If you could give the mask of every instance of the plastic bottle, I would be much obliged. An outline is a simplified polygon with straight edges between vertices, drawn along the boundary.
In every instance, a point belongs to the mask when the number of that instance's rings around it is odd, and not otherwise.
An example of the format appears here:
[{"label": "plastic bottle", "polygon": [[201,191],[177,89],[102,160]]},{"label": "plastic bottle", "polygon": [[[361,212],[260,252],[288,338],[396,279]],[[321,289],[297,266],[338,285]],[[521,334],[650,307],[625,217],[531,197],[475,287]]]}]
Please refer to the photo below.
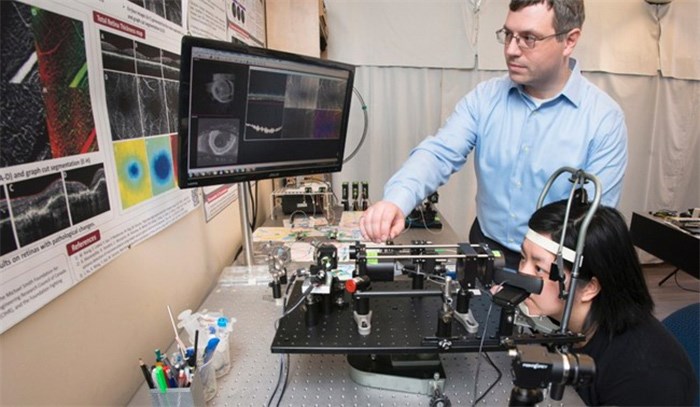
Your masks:
[{"label": "plastic bottle", "polygon": [[229,372],[231,367],[229,343],[229,334],[231,330],[228,318],[222,316],[217,319],[216,335],[220,341],[216,349],[215,355],[218,359],[216,364],[214,365],[217,377],[221,377]]}]

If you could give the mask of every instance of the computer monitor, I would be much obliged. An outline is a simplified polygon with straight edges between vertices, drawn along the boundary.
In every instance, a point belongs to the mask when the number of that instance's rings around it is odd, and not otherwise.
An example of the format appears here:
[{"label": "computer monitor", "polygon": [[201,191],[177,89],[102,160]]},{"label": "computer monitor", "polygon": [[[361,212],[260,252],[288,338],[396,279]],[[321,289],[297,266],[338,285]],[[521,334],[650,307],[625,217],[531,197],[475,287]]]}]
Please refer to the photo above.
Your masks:
[{"label": "computer monitor", "polygon": [[354,66],[327,60],[228,42],[185,36],[182,40],[179,103],[179,135],[178,178],[180,188],[187,188],[289,176],[336,172],[342,168],[354,77]]}]

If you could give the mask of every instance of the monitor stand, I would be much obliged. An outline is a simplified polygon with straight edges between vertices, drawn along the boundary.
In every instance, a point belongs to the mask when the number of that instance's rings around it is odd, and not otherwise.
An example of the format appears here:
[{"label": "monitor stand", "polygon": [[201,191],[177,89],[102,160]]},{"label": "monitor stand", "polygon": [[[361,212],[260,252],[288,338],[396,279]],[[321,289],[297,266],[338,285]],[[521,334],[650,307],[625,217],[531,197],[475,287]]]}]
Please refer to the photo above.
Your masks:
[{"label": "monitor stand", "polygon": [[437,388],[441,393],[444,389],[445,373],[438,353],[418,353],[416,354],[390,354],[380,355],[358,354],[348,354],[347,359],[350,366],[350,376],[356,383],[369,387],[404,392],[422,394],[432,396]]},{"label": "monitor stand", "polygon": [[249,210],[250,194],[248,189],[244,182],[237,183],[241,229],[243,241],[242,248],[242,253],[235,258],[233,264],[229,267],[225,267],[219,279],[220,283],[236,285],[247,285],[266,284],[271,281],[271,276],[266,259],[261,260],[259,257],[257,264],[254,255],[252,233],[249,220]]}]

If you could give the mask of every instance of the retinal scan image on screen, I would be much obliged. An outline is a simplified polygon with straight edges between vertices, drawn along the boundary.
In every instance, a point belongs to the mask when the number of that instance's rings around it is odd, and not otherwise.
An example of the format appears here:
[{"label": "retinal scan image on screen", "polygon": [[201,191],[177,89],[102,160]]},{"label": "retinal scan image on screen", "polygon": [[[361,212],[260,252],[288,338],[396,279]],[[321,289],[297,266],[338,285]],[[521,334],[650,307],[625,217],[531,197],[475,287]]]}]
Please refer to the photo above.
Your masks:
[{"label": "retinal scan image on screen", "polygon": [[180,133],[181,141],[180,168],[181,187],[211,184],[218,181],[234,182],[297,174],[339,171],[342,163],[355,67],[340,63],[257,48],[240,46],[186,37],[183,41]]},{"label": "retinal scan image on screen", "polygon": [[203,118],[199,120],[199,129],[197,139],[197,162],[202,165],[236,164],[238,153],[239,119],[217,119],[219,118],[205,119]]}]

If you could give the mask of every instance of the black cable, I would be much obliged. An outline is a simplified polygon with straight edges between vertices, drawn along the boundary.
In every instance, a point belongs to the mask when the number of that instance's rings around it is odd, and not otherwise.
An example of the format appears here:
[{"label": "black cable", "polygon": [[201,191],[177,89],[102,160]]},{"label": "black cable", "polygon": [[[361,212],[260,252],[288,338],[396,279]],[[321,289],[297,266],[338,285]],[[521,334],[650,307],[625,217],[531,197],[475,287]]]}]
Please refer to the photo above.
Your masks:
[{"label": "black cable", "polygon": [[678,272],[681,270],[676,270],[676,272],[674,274],[674,280],[677,286],[682,290],[696,293],[700,292],[699,290],[696,290],[692,289],[682,286],[678,280]]},{"label": "black cable", "polygon": [[[282,381],[282,386],[280,394],[276,405],[279,406],[286,390],[288,380],[290,359],[289,358],[289,354],[286,354],[287,358],[286,368],[285,370],[284,355],[281,355],[281,367],[280,374],[277,385],[268,402],[268,407],[269,407],[269,401],[273,400],[275,394],[278,391],[280,382]],[[283,315],[275,321],[275,329],[277,329],[277,325],[281,319],[292,313],[306,298],[310,294],[314,287],[313,284],[309,284],[306,290],[302,294],[299,300],[288,310],[284,310],[287,302],[283,301]],[[291,279],[287,288],[285,296],[286,296],[293,281]],[[281,379],[284,374],[284,380]]]},{"label": "black cable", "polygon": [[277,383],[274,390],[271,394],[270,397],[267,402],[266,406],[269,407],[271,406],[271,403],[279,388],[282,378],[284,363],[283,355],[280,355],[280,365]]},{"label": "black cable", "polygon": [[285,291],[285,297],[283,301],[283,312],[286,308],[287,302],[290,289],[292,287],[297,276],[296,274],[293,274],[288,282],[287,287]]},{"label": "black cable", "polygon": [[246,183],[246,187],[248,191],[248,195],[250,198],[251,203],[250,210],[253,214],[249,213],[248,220],[249,218],[250,223],[249,225],[252,232],[255,228],[255,223],[256,223],[254,218],[256,212],[254,208],[254,200],[252,196],[252,188],[251,183],[252,182],[248,181]]},{"label": "black cable", "polygon": [[[478,354],[482,354],[483,344],[485,339],[487,335],[488,324],[493,306],[493,301],[491,301],[488,309],[486,317],[484,323],[484,328],[482,336],[479,347]],[[477,361],[476,372],[474,376],[474,388],[473,393],[476,398],[478,387],[478,380],[481,362],[481,357]],[[477,404],[478,400],[482,399],[487,393],[485,392],[471,405],[474,406]]]},{"label": "black cable", "polygon": [[291,213],[289,219],[291,229],[292,228],[294,228],[294,221],[297,215],[301,214],[302,215],[303,215],[305,220],[309,221],[309,217],[307,213],[302,210],[296,210]]},{"label": "black cable", "polygon": [[234,256],[234,262],[242,252],[243,250],[243,246],[241,245],[238,249],[235,255]]},{"label": "black cable", "polygon": [[246,181],[246,186],[248,190],[248,194],[251,200],[251,204],[253,215],[252,213],[252,218],[249,215],[249,219],[252,219],[251,223],[249,224],[251,231],[255,231],[255,226],[257,222],[257,192],[258,189],[256,185],[256,196],[253,197],[252,189],[252,185],[250,181]]},{"label": "black cable", "polygon": [[277,322],[290,314],[297,308],[301,305],[301,304],[311,292],[314,287],[313,284],[309,284],[309,286],[302,294],[300,298],[297,303],[294,304],[289,310],[285,311],[283,315],[279,318],[278,317]]},{"label": "black cable", "polygon": [[[280,388],[280,384],[282,384],[282,389],[276,405],[279,406],[280,403],[286,389],[289,366],[289,356],[287,353],[287,367],[285,372],[285,367],[284,354],[282,354],[280,358],[280,368],[277,383],[274,390],[270,396],[266,405],[270,407],[272,401]],[[283,301],[283,315],[275,321],[274,326],[277,331],[278,324],[281,319],[288,315],[296,309],[310,293],[313,288],[312,284],[303,292],[300,299],[293,307],[286,311],[286,304],[287,296],[290,290],[290,288],[293,284],[296,277],[296,274],[291,277],[285,292],[285,298]],[[282,381],[283,376],[286,378]]]},{"label": "black cable", "polygon": [[474,405],[478,404],[495,386],[498,382],[499,383],[502,378],[502,373],[486,352],[484,352],[480,354],[482,354],[493,368],[494,368],[497,373],[497,378],[484,392],[474,403]]},{"label": "black cable", "polygon": [[257,225],[257,220],[259,201],[259,186],[257,181],[253,181],[255,182],[255,191],[253,205],[254,210],[253,213],[253,226]]},{"label": "black cable", "polygon": [[277,407],[279,407],[280,404],[286,390],[288,381],[289,372],[290,368],[289,369],[290,363],[290,355],[286,353],[287,359],[286,368],[284,377],[283,385],[279,398],[278,397]]}]

